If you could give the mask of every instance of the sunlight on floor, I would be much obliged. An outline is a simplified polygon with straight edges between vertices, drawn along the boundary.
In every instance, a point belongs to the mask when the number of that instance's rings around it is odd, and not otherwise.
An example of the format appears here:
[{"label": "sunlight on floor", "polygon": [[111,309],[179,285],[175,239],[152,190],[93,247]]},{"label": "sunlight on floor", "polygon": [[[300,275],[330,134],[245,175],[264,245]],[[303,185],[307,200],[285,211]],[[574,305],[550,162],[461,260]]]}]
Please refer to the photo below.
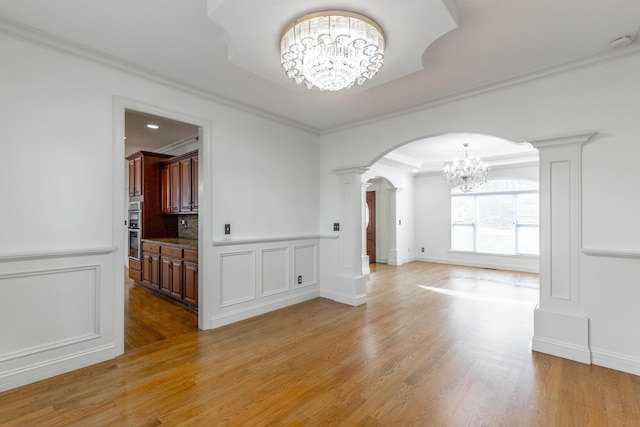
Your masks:
[{"label": "sunlight on floor", "polygon": [[496,302],[510,304],[516,304],[530,306],[535,306],[537,302],[533,301],[529,301],[515,300],[504,298],[493,297],[487,296],[466,292],[451,290],[428,286],[418,285],[418,287],[431,291],[443,294],[469,299],[492,302]]}]

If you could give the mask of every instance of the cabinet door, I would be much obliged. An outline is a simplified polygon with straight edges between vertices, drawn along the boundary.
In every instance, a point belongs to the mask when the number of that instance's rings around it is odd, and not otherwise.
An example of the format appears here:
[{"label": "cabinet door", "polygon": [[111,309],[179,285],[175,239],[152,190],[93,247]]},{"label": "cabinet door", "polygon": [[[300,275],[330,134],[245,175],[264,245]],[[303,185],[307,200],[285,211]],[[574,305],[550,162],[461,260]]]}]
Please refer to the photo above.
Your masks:
[{"label": "cabinet door", "polygon": [[129,196],[131,197],[135,196],[135,161],[130,159],[129,164],[128,178],[129,180]]},{"label": "cabinet door", "polygon": [[199,199],[198,188],[199,183],[198,176],[198,157],[193,157],[191,164],[191,191],[192,207],[192,211],[198,211],[199,204],[198,197]]},{"label": "cabinet door", "polygon": [[147,252],[143,252],[142,255],[142,280],[145,282],[150,283],[151,281],[151,274],[152,270],[151,265],[151,254]]},{"label": "cabinet door", "polygon": [[181,259],[171,259],[171,276],[172,274],[170,285],[170,296],[178,301],[182,301],[182,265],[183,263]]},{"label": "cabinet door", "polygon": [[179,163],[169,163],[170,199],[170,209],[169,209],[171,213],[176,213],[180,212],[180,170]]},{"label": "cabinet door", "polygon": [[134,164],[134,188],[133,195],[136,196],[142,195],[142,157],[138,157],[133,160]]},{"label": "cabinet door", "polygon": [[160,259],[161,268],[160,281],[160,292],[164,294],[169,295],[171,291],[171,283],[173,278],[172,271],[172,259],[167,257],[162,256]]},{"label": "cabinet door", "polygon": [[192,208],[192,196],[191,183],[192,179],[191,174],[191,159],[186,159],[179,162],[180,166],[180,174],[181,204],[180,208],[181,212],[191,212]]},{"label": "cabinet door", "polygon": [[183,302],[187,305],[198,308],[198,264],[193,262],[184,261],[183,266]]},{"label": "cabinet door", "polygon": [[160,285],[160,256],[157,254],[150,254],[150,284],[152,288],[158,289]]},{"label": "cabinet door", "polygon": [[162,198],[161,205],[161,209],[162,213],[171,213],[171,182],[169,165],[162,166],[161,175]]}]

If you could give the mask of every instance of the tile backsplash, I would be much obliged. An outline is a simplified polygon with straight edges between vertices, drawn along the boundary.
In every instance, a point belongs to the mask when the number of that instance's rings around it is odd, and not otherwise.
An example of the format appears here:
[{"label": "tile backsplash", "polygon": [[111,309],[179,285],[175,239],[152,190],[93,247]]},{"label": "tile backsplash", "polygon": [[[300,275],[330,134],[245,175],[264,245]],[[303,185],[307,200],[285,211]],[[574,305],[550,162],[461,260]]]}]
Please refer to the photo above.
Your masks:
[{"label": "tile backsplash", "polygon": [[[198,239],[198,215],[178,215],[177,219],[178,223],[178,238],[194,239]],[[186,221],[186,229],[182,222],[182,221]]]}]

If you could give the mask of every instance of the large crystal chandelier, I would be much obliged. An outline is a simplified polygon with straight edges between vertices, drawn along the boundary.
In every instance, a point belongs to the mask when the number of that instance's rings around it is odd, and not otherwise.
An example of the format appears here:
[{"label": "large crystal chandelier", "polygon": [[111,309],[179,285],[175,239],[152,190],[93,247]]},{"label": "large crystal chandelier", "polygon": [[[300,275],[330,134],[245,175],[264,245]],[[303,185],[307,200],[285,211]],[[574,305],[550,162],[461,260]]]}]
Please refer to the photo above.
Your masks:
[{"label": "large crystal chandelier", "polygon": [[314,13],[303,16],[289,25],[281,35],[281,63],[288,76],[299,84],[303,83],[310,89],[317,86],[321,91],[327,90],[336,91],[351,87],[355,84],[361,85],[366,81],[374,77],[383,65],[384,49],[384,33],[375,22],[364,16],[350,12],[332,10]]},{"label": "large crystal chandelier", "polygon": [[451,165],[446,165],[444,169],[444,178],[446,183],[451,189],[459,187],[460,191],[467,193],[487,182],[489,168],[487,164],[483,162],[478,158],[468,155],[467,151],[468,143],[464,143],[465,151],[465,156],[463,160],[456,158]]}]

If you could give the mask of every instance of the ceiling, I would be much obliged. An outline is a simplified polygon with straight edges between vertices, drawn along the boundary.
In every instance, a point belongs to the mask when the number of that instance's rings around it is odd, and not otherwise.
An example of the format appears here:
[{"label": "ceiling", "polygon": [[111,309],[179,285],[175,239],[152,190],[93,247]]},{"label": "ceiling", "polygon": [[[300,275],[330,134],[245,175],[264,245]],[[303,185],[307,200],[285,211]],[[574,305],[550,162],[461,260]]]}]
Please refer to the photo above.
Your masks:
[{"label": "ceiling", "polygon": [[[386,0],[269,0],[135,0],[88,1],[84,0],[1,0],[0,5],[0,31],[48,39],[90,56],[99,55],[124,67],[166,79],[195,92],[228,104],[260,113],[320,134],[411,109],[547,72],[640,50],[640,44],[635,40],[640,24],[640,0],[401,0],[393,2]],[[279,63],[279,38],[282,31],[291,21],[303,14],[323,9],[343,9],[367,15],[382,27],[386,34],[385,66],[373,80],[343,92],[322,92],[297,85],[286,76]],[[623,35],[630,35],[635,41],[627,46],[612,48],[609,42]]]}]

